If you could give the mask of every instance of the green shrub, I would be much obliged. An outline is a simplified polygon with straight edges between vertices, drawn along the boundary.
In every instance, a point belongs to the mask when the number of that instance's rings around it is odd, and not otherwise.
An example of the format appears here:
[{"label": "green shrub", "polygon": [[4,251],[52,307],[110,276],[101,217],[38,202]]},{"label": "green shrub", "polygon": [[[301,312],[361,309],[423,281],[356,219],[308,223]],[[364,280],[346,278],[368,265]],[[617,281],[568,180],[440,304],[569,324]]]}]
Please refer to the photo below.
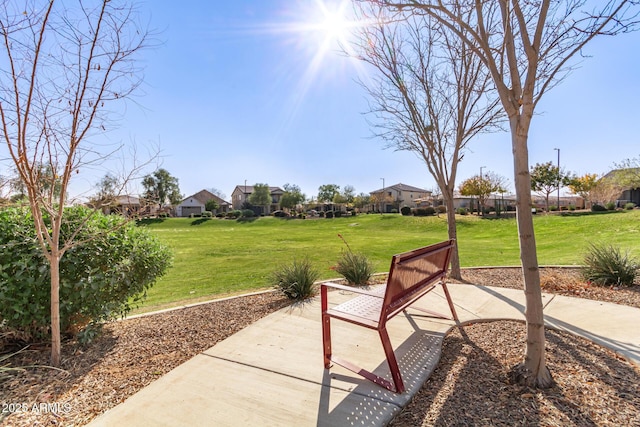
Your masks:
[{"label": "green shrub", "polygon": [[403,206],[400,211],[403,216],[407,216],[411,215],[411,208],[407,206]]},{"label": "green shrub", "polygon": [[234,219],[240,218],[242,215],[242,211],[240,210],[233,210],[231,211],[230,211],[226,214],[227,218]]},{"label": "green shrub", "polygon": [[325,218],[329,219],[334,218],[334,212],[332,211],[327,211],[325,214]]},{"label": "green shrub", "polygon": [[442,205],[440,205],[436,207],[436,211],[440,214],[442,214],[446,213],[446,206]]},{"label": "green shrub", "polygon": [[212,218],[212,212],[208,211],[203,211],[205,212],[202,212],[201,216],[204,218]]},{"label": "green shrub", "polygon": [[345,244],[348,250],[343,252],[336,265],[333,269],[345,278],[350,285],[355,285],[359,286],[367,283],[374,271],[373,266],[365,254],[353,252],[346,241],[341,234],[338,234]]},{"label": "green shrub", "polygon": [[285,264],[278,267],[272,274],[274,287],[280,291],[290,299],[299,300],[304,300],[312,297],[316,295],[317,289],[314,283],[320,275],[318,271],[313,268],[312,264],[307,257],[302,260],[295,260],[290,264]]},{"label": "green shrub", "polygon": [[[126,314],[136,302],[143,298],[148,290],[170,265],[171,257],[169,249],[162,245],[144,228],[139,227],[117,215],[103,215],[96,212],[87,220],[92,211],[83,207],[65,208],[65,223],[61,231],[63,241],[76,231],[75,241],[80,243],[68,250],[60,261],[60,310],[61,330],[68,334],[83,332],[85,338],[91,338],[102,321],[113,319]],[[30,211],[20,208],[0,210],[0,317],[7,328],[20,332],[20,336],[27,340],[38,340],[48,338],[50,322],[50,268],[37,242]]]},{"label": "green shrub", "polygon": [[636,277],[638,268],[640,268],[640,264],[630,256],[628,251],[623,253],[619,247],[611,245],[601,245],[591,244],[589,249],[584,258],[585,267],[583,267],[582,272],[584,279],[598,285],[632,285]]},{"label": "green shrub", "polygon": [[344,251],[334,268],[334,270],[344,277],[350,285],[365,285],[368,281],[373,273],[373,267],[366,255],[359,253],[354,253],[350,251]]},{"label": "green shrub", "polygon": [[459,215],[468,215],[468,210],[465,208],[461,207],[456,209],[456,213]]},{"label": "green shrub", "polygon": [[550,205],[548,209],[548,210],[554,212],[552,211],[557,211],[558,209],[558,207],[554,205]]},{"label": "green shrub", "polygon": [[599,204],[593,204],[591,208],[591,211],[594,212],[602,212],[607,210],[605,207]]},{"label": "green shrub", "polygon": [[240,212],[240,216],[246,218],[252,218],[256,216],[256,213],[251,209],[242,209]]},{"label": "green shrub", "polygon": [[624,204],[624,209],[626,210],[630,210],[634,209],[635,205],[635,203],[631,202]]},{"label": "green shrub", "polygon": [[609,202],[605,204],[605,206],[606,210],[611,211],[615,210],[616,208],[616,204],[613,202]]},{"label": "green shrub", "polygon": [[342,211],[335,211],[334,215],[337,219],[338,218],[342,217],[342,213],[343,215]]},{"label": "green shrub", "polygon": [[569,210],[570,211],[574,211],[576,210],[576,206],[571,204],[571,206],[570,204],[568,208]]}]

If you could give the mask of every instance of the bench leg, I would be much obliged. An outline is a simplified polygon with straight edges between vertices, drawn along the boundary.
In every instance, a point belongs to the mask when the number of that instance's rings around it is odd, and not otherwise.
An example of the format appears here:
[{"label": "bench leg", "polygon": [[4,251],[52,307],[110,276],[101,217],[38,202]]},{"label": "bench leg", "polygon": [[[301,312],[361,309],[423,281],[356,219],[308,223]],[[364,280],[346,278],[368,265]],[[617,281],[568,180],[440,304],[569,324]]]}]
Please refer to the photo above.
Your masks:
[{"label": "bench leg", "polygon": [[326,369],[330,368],[331,362],[332,350],[331,343],[331,339],[330,316],[325,313],[328,309],[328,300],[327,289],[325,286],[321,286],[321,301],[322,323],[323,352],[324,361],[324,365]]},{"label": "bench leg", "polygon": [[404,393],[404,385],[402,380],[401,375],[397,362],[386,328],[379,329],[379,333],[382,343],[386,357],[395,387],[395,392],[400,393]]},{"label": "bench leg", "polygon": [[330,316],[323,313],[322,318],[322,325],[323,345],[324,365],[326,369],[330,368],[332,352],[331,339]]},{"label": "bench leg", "polygon": [[446,283],[443,283],[442,286],[445,293],[446,298],[454,319],[457,323],[459,320],[457,314],[455,310],[454,305],[447,286]]}]

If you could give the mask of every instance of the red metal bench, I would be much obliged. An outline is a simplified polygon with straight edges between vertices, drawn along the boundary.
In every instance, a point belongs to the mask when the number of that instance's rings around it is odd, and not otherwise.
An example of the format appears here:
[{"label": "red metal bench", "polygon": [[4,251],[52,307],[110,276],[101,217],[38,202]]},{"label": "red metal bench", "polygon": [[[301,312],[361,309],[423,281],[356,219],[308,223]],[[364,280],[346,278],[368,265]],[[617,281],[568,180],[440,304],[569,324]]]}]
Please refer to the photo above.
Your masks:
[{"label": "red metal bench", "polygon": [[[386,285],[373,291],[327,282],[321,284],[322,331],[323,335],[324,361],[325,368],[329,369],[332,362],[352,371],[391,391],[403,393],[404,386],[393,349],[385,326],[389,320],[412,305],[417,300],[441,284],[453,317],[449,317],[441,314],[415,307],[414,309],[427,312],[430,316],[447,319],[458,320],[446,283],[446,277],[452,249],[456,243],[453,239],[436,244],[393,256]],[[330,318],[338,319],[378,331],[392,377],[393,383],[332,354]],[[355,298],[331,308],[328,307],[328,288],[335,288],[361,294]]]}]

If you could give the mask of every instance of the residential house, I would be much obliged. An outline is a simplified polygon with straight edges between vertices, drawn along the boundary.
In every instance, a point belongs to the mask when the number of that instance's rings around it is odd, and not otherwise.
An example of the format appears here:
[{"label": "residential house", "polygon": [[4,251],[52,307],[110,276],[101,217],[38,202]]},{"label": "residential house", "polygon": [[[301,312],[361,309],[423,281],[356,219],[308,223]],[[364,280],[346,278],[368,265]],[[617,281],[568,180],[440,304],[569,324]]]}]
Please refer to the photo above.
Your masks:
[{"label": "residential house", "polygon": [[139,215],[141,212],[141,203],[139,198],[133,196],[127,195],[120,195],[115,197],[115,200],[107,206],[102,208],[103,213],[108,214],[119,214],[125,217],[130,217]]},{"label": "residential house", "polygon": [[[232,208],[235,210],[241,209],[248,203],[248,199],[254,191],[254,186],[248,185],[237,185],[232,193]],[[271,187],[270,185],[269,190],[271,197],[271,204],[266,206],[253,206],[257,213],[263,215],[269,215],[273,212],[280,209],[280,200],[285,191],[278,187]]]},{"label": "residential house", "polygon": [[427,190],[400,183],[386,187],[369,193],[373,200],[373,210],[390,213],[394,208],[398,211],[405,206],[412,208],[416,208],[420,205],[424,205],[425,202],[432,199],[432,192]]},{"label": "residential house", "polygon": [[221,212],[226,213],[229,209],[230,203],[207,190],[201,190],[201,191],[185,198],[180,204],[176,206],[176,216],[181,217],[188,217],[191,215],[201,215],[206,209],[206,204],[212,200],[216,202],[219,206],[215,213]]}]

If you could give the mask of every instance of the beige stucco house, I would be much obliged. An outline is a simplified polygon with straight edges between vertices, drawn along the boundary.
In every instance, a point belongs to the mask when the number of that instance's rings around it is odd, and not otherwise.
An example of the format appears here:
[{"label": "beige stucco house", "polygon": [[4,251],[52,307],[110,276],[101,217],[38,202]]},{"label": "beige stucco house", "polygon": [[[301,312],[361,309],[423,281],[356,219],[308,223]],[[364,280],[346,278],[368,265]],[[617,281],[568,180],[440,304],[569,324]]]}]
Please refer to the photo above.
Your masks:
[{"label": "beige stucco house", "polygon": [[185,198],[175,209],[176,216],[181,217],[188,217],[191,215],[201,215],[206,209],[206,204],[212,200],[216,201],[219,207],[213,214],[220,212],[224,213],[228,211],[231,204],[207,190],[201,190],[201,191]]},{"label": "beige stucco house", "polygon": [[383,212],[390,212],[395,208],[398,212],[402,207],[407,206],[411,208],[415,208],[426,201],[432,199],[432,192],[427,190],[405,184],[399,183],[370,192],[370,195],[372,199],[373,209]]},{"label": "beige stucco house", "polygon": [[[254,191],[254,186],[248,185],[237,185],[232,192],[232,208],[235,210],[242,209],[249,198]],[[278,187],[271,187],[270,185],[269,189],[271,197],[271,204],[263,207],[255,207],[261,210],[260,214],[269,215],[275,211],[280,209],[280,200],[285,191]]]}]

